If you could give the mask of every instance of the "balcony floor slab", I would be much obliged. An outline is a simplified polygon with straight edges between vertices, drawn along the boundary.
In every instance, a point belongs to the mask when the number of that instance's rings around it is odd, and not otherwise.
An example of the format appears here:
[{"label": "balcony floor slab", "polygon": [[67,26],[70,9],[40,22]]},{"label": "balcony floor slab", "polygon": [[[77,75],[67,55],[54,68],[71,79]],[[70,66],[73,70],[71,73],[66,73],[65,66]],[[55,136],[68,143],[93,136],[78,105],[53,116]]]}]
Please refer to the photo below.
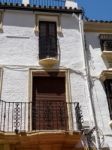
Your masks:
[{"label": "balcony floor slab", "polygon": [[77,149],[84,150],[84,146],[82,144],[82,139],[83,135],[79,132],[60,132],[55,133],[49,132],[35,132],[28,133],[22,132],[18,134],[5,133],[0,134],[0,145],[4,145],[9,144],[10,149],[8,150],[15,150],[16,147],[16,150],[35,150],[39,149],[40,150],[73,150]]}]

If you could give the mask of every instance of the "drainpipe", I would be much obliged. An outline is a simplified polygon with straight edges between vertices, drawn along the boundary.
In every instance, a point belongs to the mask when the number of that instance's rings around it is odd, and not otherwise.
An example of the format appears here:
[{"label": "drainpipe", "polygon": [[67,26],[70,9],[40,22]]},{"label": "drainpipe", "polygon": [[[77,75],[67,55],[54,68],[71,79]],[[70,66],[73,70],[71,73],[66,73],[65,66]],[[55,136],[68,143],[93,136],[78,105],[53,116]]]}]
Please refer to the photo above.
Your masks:
[{"label": "drainpipe", "polygon": [[82,17],[80,14],[79,19],[79,27],[81,35],[82,41],[82,43],[84,55],[85,66],[86,68],[85,67],[87,77],[87,81],[89,92],[90,99],[92,112],[95,126],[96,134],[97,146],[98,150],[101,150],[100,136],[98,130],[98,126],[96,116],[95,106],[94,102],[93,91],[93,86],[91,77],[90,72],[89,62],[87,54],[86,37],[85,39],[84,31],[83,27],[84,27],[83,21],[81,17]]}]

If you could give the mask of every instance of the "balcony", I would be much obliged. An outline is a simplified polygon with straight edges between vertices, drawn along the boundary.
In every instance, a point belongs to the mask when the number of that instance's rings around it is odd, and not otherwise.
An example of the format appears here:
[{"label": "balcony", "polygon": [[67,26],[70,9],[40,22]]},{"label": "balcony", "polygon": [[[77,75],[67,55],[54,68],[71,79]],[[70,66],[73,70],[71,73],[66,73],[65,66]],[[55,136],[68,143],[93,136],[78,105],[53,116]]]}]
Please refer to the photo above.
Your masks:
[{"label": "balcony", "polygon": [[53,6],[60,7],[64,7],[65,5],[65,1],[67,0],[30,0],[29,2],[32,7],[33,5],[40,6],[46,6],[46,7],[50,6],[55,7]]},{"label": "balcony", "polygon": [[[14,149],[18,150],[22,149],[23,150],[31,149],[36,150],[39,148],[42,150],[49,150],[56,149],[65,150],[73,149],[80,150],[84,150],[85,146],[82,143],[82,139],[85,144],[84,135],[81,134],[82,125],[81,120],[82,118],[79,103],[75,102],[76,103],[65,103],[57,101],[55,102],[50,101],[46,102],[44,102],[40,101],[34,108],[34,104],[31,102],[7,102],[0,100],[0,146],[4,150],[5,148],[7,149],[14,150]],[[75,125],[77,125],[77,132],[75,129]]]},{"label": "balcony", "polygon": [[73,128],[71,129],[74,130],[74,123],[76,123],[78,129],[76,130],[81,130],[82,125],[81,124],[81,119],[79,103],[73,102],[75,103],[66,103],[58,101],[54,102],[50,101],[44,102],[45,101],[40,101],[36,106],[36,108],[32,102],[7,102],[0,100],[0,131],[3,132],[14,132],[17,134],[23,131],[28,132],[32,132],[52,130],[65,130],[67,131],[72,130],[69,128]]},{"label": "balcony", "polygon": [[50,68],[55,65],[58,64],[59,60],[58,56],[58,52],[59,46],[57,44],[58,42],[56,36],[51,36],[47,37],[45,36],[41,36],[39,39],[39,64],[46,68]]}]

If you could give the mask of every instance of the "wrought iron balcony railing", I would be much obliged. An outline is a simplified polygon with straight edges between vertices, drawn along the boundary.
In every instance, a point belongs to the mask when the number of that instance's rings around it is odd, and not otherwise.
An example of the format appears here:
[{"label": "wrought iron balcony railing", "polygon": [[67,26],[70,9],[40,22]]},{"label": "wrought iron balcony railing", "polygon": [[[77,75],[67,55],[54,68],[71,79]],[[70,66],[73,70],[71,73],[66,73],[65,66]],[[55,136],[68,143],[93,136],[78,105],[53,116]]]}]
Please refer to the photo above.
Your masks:
[{"label": "wrought iron balcony railing", "polygon": [[7,132],[15,132],[17,133],[23,131],[29,132],[37,130],[69,130],[70,122],[72,123],[72,127],[74,131],[74,126],[78,125],[77,126],[78,130],[81,130],[82,124],[81,120],[82,118],[80,111],[79,103],[74,102],[72,103],[66,103],[58,101],[54,102],[50,101],[39,101],[38,103],[26,102],[7,102],[0,100],[0,131]]},{"label": "wrought iron balcony railing", "polygon": [[[67,0],[29,0],[29,4],[32,6],[35,6],[33,5],[38,6],[42,6],[42,7],[44,6],[49,7],[47,6],[56,7],[54,6],[59,7],[64,7],[65,5],[65,1]],[[11,4],[9,3],[16,4],[21,4],[24,2],[21,0],[0,0],[0,3],[5,4],[3,3]]]},{"label": "wrought iron balcony railing", "polygon": [[11,4],[9,3],[16,4],[22,4],[22,0],[0,0],[0,4],[1,2],[2,4],[6,3]]},{"label": "wrought iron balcony railing", "polygon": [[45,7],[49,6],[53,6],[54,8],[54,6],[59,7],[64,7],[65,5],[65,1],[67,0],[31,0],[29,1],[30,5],[43,6],[47,6]]}]

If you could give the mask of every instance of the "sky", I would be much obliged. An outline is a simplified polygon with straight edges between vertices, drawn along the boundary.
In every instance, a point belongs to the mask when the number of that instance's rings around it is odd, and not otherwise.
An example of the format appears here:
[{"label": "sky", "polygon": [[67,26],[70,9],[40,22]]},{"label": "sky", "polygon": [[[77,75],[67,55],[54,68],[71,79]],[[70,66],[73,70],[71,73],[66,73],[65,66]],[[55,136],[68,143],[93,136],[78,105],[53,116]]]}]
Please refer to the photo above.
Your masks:
[{"label": "sky", "polygon": [[89,18],[90,19],[109,21],[112,21],[112,0],[77,0],[75,1],[79,4],[77,5],[83,8],[85,12],[85,16]]}]

